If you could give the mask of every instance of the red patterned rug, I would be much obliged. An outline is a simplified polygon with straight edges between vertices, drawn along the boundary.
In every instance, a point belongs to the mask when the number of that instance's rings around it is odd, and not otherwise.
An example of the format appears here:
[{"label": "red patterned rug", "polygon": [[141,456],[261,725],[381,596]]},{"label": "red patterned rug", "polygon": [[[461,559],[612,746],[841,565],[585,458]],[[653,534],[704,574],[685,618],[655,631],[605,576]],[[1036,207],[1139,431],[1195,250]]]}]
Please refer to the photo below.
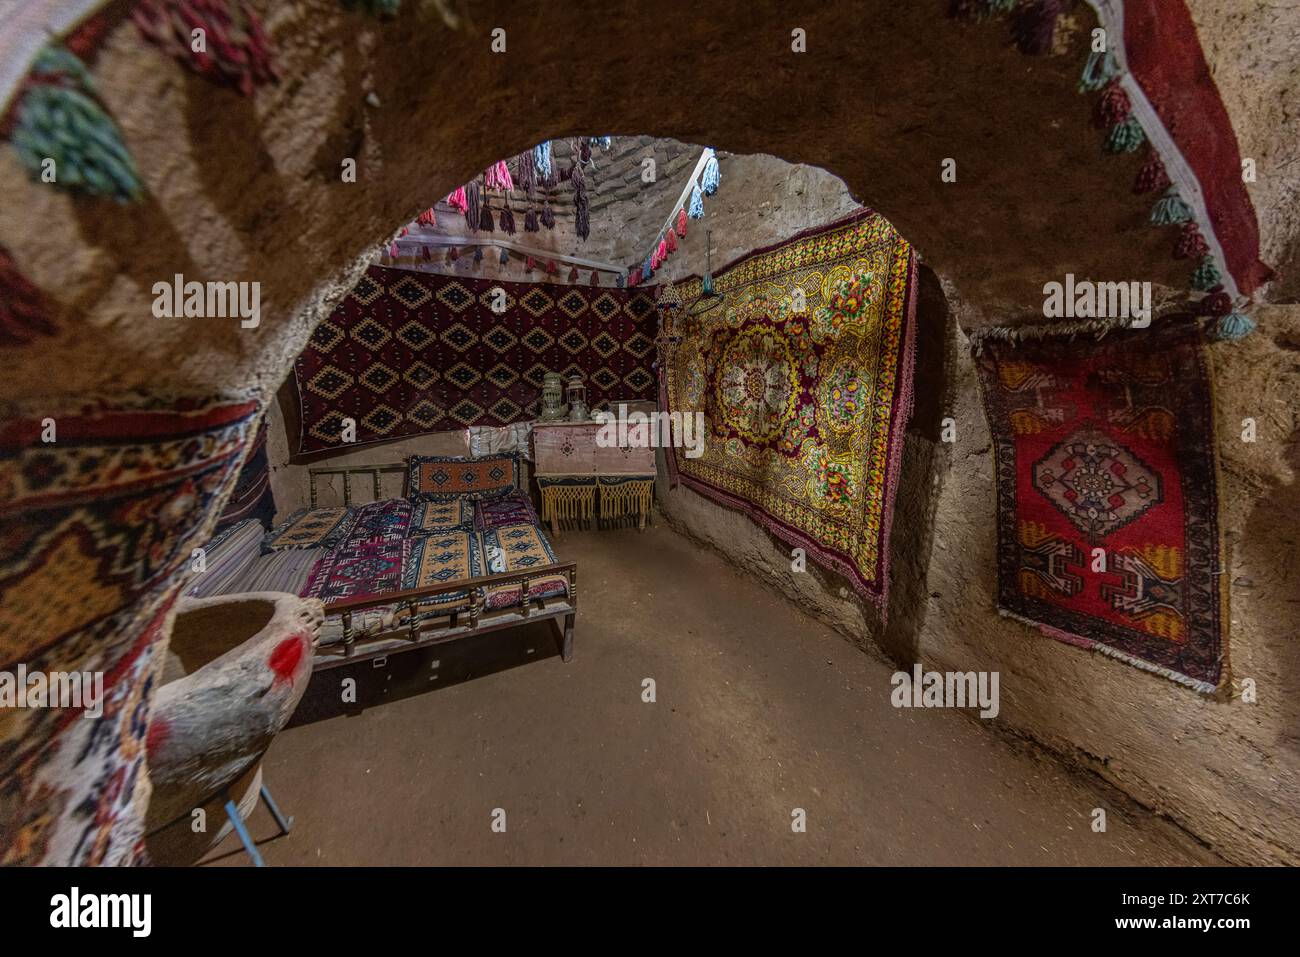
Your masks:
[{"label": "red patterned rug", "polygon": [[1015,343],[993,337],[979,341],[977,362],[996,455],[999,607],[1006,614],[1027,621],[1054,638],[1105,653],[1208,693],[1218,688],[1223,670],[1220,552],[1211,396],[1198,325],[1183,319],[1167,319],[1149,330],[1114,330],[1099,340],[1033,332]]},{"label": "red patterned rug", "polygon": [[[372,266],[328,319],[318,325],[294,366],[301,413],[299,453],[341,446],[343,417],[356,421],[356,445],[424,432],[459,430],[471,425],[505,425],[534,416],[546,372],[583,377],[592,409],[614,399],[653,400],[657,381],[652,368],[658,320],[649,291],[462,278]],[[497,289],[505,294],[502,311],[494,310]]]}]

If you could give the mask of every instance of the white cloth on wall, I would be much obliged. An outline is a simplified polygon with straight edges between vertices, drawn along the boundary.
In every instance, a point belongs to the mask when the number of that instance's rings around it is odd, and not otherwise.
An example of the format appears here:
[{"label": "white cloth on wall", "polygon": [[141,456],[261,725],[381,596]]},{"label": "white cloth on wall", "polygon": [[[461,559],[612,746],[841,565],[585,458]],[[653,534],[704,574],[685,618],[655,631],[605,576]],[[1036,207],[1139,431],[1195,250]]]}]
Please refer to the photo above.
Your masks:
[{"label": "white cloth on wall", "polygon": [[529,439],[533,425],[533,421],[521,421],[503,427],[481,426],[471,426],[466,429],[466,436],[470,454],[477,457],[503,452],[519,451],[524,459],[531,461],[532,457]]}]

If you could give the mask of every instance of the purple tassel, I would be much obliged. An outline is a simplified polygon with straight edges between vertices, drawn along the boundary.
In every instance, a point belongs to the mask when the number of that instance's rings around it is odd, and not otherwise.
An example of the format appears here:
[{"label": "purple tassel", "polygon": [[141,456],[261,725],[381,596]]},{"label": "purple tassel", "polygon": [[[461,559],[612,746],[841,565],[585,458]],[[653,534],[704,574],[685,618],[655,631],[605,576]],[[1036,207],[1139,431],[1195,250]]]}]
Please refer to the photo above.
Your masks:
[{"label": "purple tassel", "polygon": [[579,238],[585,242],[590,233],[589,222],[589,201],[588,192],[581,166],[574,166],[572,173],[572,182],[574,190],[575,212],[575,230]]},{"label": "purple tassel", "polygon": [[1024,54],[1037,56],[1044,55],[1051,52],[1057,20],[1065,11],[1068,0],[1024,0],[1015,10],[1012,31],[1018,49]]},{"label": "purple tassel", "polygon": [[508,235],[513,235],[517,232],[512,211],[508,205],[501,210],[499,218],[499,224],[502,232]]},{"label": "purple tassel", "polygon": [[532,150],[526,150],[517,157],[518,174],[517,185],[527,196],[531,197],[535,191],[537,183],[536,172]]},{"label": "purple tassel", "polygon": [[495,232],[495,227],[490,204],[484,203],[481,208],[480,215],[479,227],[480,231]]},{"label": "purple tassel", "polygon": [[540,216],[540,222],[546,229],[551,230],[555,228],[555,221],[554,214],[548,203],[545,203]]},{"label": "purple tassel", "polygon": [[536,211],[530,207],[527,211],[524,218],[524,230],[527,232],[539,232],[539,226]]},{"label": "purple tassel", "polygon": [[473,181],[464,187],[466,203],[465,217],[468,228],[472,231],[476,231],[480,228],[481,214],[481,191],[478,181]]}]

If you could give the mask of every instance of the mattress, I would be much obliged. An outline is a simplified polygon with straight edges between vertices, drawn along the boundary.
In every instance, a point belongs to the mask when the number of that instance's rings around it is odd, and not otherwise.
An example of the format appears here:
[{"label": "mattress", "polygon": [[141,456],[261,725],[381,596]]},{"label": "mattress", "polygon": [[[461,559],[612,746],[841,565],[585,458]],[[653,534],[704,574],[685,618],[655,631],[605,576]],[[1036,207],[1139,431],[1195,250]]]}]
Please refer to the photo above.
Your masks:
[{"label": "mattress", "polygon": [[205,571],[194,573],[194,583],[186,588],[185,594],[194,597],[208,597],[236,592],[254,590],[234,586],[237,581],[260,554],[265,528],[259,520],[250,518],[236,523],[223,530],[204,546]]}]

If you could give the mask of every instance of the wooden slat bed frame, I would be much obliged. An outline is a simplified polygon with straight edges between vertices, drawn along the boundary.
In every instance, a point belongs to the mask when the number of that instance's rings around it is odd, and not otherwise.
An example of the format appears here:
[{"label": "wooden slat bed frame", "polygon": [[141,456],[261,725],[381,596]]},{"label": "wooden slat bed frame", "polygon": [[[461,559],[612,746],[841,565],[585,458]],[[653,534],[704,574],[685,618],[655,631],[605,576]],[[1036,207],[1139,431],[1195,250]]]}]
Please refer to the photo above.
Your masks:
[{"label": "wooden slat bed frame", "polygon": [[[325,605],[325,616],[341,615],[343,627],[343,641],[317,647],[313,663],[314,672],[449,641],[471,634],[487,633],[537,621],[555,621],[563,662],[572,661],[577,602],[577,563],[564,562],[513,572],[491,574],[444,584],[337,601]],[[381,474],[407,470],[405,463],[386,463],[369,466],[309,468],[310,504],[317,505],[317,475],[344,475],[343,503],[351,505],[351,477],[355,474],[371,474],[374,500],[381,499]],[[406,620],[380,633],[358,635],[353,631],[352,618],[357,611],[396,605],[406,610]],[[518,585],[521,592],[519,604],[494,610],[485,607],[486,590],[493,587]],[[561,576],[567,581],[567,594],[550,598],[529,597],[529,580]],[[467,591],[467,601],[444,609],[429,604],[436,596]]]}]

